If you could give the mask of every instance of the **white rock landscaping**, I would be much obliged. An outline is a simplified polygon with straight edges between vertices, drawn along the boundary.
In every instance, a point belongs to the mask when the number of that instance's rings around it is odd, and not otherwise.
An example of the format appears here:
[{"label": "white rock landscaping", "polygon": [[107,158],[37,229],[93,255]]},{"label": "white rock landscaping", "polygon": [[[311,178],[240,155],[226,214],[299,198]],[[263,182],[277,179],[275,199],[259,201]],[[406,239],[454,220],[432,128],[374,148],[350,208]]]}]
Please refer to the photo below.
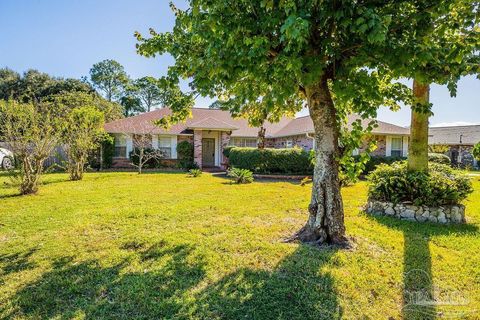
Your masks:
[{"label": "white rock landscaping", "polygon": [[415,206],[410,204],[398,203],[396,204],[388,202],[375,201],[369,200],[365,209],[367,213],[377,215],[392,216],[404,220],[423,222],[427,221],[445,224],[450,223],[465,223],[465,206],[461,205],[446,205],[437,207],[419,206]]}]

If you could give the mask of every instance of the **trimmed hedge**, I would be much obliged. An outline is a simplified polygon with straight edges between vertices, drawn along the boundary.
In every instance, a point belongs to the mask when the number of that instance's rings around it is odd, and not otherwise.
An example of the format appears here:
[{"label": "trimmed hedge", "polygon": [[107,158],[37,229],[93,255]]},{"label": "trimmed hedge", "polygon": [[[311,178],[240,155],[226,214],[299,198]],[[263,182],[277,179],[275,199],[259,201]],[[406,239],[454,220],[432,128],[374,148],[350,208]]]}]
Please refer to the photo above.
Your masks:
[{"label": "trimmed hedge", "polygon": [[450,167],[446,165],[434,163],[429,163],[429,172],[411,172],[407,170],[407,164],[404,160],[390,165],[382,164],[378,166],[376,170],[371,173],[368,178],[370,182],[369,191],[369,199],[379,201],[397,203],[411,203],[418,206],[425,205],[435,207],[435,206],[459,204],[463,200],[473,191],[470,179],[454,170]]},{"label": "trimmed hedge", "polygon": [[[405,157],[380,156],[371,156],[367,162],[365,164],[365,168],[363,171],[364,174],[367,174],[371,172],[376,169],[377,166],[381,164],[391,164],[395,162],[402,161],[406,159]],[[354,157],[357,162],[360,158],[360,156],[354,156]]]},{"label": "trimmed hedge", "polygon": [[264,148],[266,149],[232,147],[234,148],[227,148],[226,157],[228,153],[229,165],[236,168],[247,169],[255,173],[266,174],[306,174],[311,175],[313,172],[313,165],[311,160],[310,153],[300,148],[276,149]]},{"label": "trimmed hedge", "polygon": [[451,164],[451,160],[450,159],[447,155],[439,153],[428,153],[428,160],[429,162],[433,162],[441,164],[449,165]]}]

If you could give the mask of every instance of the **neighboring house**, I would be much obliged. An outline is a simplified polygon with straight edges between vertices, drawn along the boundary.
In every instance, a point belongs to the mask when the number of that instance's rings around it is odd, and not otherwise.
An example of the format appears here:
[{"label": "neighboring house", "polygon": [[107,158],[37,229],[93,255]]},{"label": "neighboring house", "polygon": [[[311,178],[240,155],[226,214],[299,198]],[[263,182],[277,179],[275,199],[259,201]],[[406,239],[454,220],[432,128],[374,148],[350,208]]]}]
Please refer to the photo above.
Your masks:
[{"label": "neighboring house", "polygon": [[[167,130],[154,125],[153,122],[171,113],[170,109],[164,108],[145,113],[105,124],[105,130],[115,136],[115,150],[114,165],[120,166],[128,162],[129,156],[134,147],[135,135],[151,135],[151,147],[163,150],[169,160],[177,160],[176,147],[178,143],[185,140],[191,142],[194,146],[194,154],[195,162],[201,167],[223,167],[226,161],[223,155],[223,149],[230,145],[245,147],[256,147],[259,128],[249,126],[247,120],[240,118],[233,118],[228,111],[200,108],[192,108],[192,117],[183,122],[173,125]],[[311,118],[307,116],[298,118],[283,118],[277,123],[265,123],[266,147],[277,148],[289,148],[297,146],[310,151],[314,146],[313,136],[314,130]],[[372,154],[376,156],[407,156],[409,130],[389,123],[378,121],[378,126],[372,131],[372,138],[377,141],[378,148]],[[363,121],[364,125],[368,124],[368,120]],[[357,118],[351,117],[350,122]]]},{"label": "neighboring house", "polygon": [[478,167],[479,163],[474,158],[472,154],[473,146],[480,141],[480,125],[471,125],[467,126],[436,127],[429,128],[429,145],[446,145],[450,148],[446,154],[450,157],[453,166],[454,165]]}]

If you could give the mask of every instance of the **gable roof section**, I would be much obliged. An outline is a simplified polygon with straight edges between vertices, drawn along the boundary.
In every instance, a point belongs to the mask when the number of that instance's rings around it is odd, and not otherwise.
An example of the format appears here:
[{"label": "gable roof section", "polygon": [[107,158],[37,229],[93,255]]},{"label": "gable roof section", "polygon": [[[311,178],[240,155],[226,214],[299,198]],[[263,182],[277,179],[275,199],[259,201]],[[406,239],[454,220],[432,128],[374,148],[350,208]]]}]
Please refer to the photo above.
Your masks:
[{"label": "gable roof section", "polygon": [[433,127],[429,128],[429,144],[436,144],[459,145],[474,145],[480,141],[480,125],[470,125],[468,126],[463,126],[441,127]]},{"label": "gable roof section", "polygon": [[221,121],[215,118],[209,117],[208,118],[197,121],[188,125],[188,128],[193,129],[202,129],[223,130],[229,130],[233,131],[238,129],[238,127],[234,126],[223,121]]},{"label": "gable roof section", "polygon": [[[175,135],[188,134],[192,134],[192,129],[228,130],[232,132],[232,137],[257,137],[259,128],[254,127],[250,127],[247,120],[242,118],[233,118],[228,111],[202,108],[192,108],[192,117],[183,122],[178,123],[172,126],[167,130],[154,125],[154,121],[171,114],[170,108],[163,108],[135,116],[118,120],[105,124],[105,130],[110,133],[160,134],[170,134]],[[285,117],[282,117],[278,123],[265,123],[266,132],[265,136],[269,138],[282,137],[310,133],[314,133],[313,122],[309,116],[294,119]],[[377,120],[378,127],[373,129],[372,133],[377,134],[408,135],[409,129]],[[350,123],[359,118],[358,116],[351,116],[349,120]],[[367,126],[370,120],[362,120],[362,126]]]}]

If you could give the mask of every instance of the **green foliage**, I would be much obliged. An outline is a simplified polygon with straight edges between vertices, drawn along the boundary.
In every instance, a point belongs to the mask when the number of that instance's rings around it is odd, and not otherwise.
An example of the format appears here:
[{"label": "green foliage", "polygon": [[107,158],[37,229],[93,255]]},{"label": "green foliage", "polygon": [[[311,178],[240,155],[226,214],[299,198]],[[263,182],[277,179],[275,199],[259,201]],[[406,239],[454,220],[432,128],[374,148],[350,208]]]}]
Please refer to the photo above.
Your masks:
[{"label": "green foliage", "polygon": [[[392,30],[401,28],[405,31],[392,37],[387,38],[387,45],[383,51],[379,51],[376,57],[379,62],[385,62],[394,73],[400,77],[412,78],[423,84],[435,83],[440,84],[446,84],[452,96],[456,96],[456,84],[460,77],[469,74],[478,74],[480,70],[480,58],[478,54],[478,47],[480,42],[478,24],[478,1],[468,0],[454,0],[450,1],[439,1],[432,5],[427,1],[420,1],[411,6],[408,0],[401,5],[391,24]],[[430,112],[431,104],[425,104],[415,99],[411,104],[414,109],[419,112]]]},{"label": "green foliage", "polygon": [[123,116],[128,117],[136,115],[140,113],[145,112],[145,110],[142,105],[140,98],[137,97],[130,87],[127,87],[123,94],[119,99],[119,103],[123,106]]},{"label": "green foliage", "polygon": [[188,176],[193,177],[197,177],[201,176],[202,172],[200,169],[190,169],[188,172]]},{"label": "green foliage", "polygon": [[254,181],[253,172],[247,169],[236,168],[232,168],[227,172],[227,176],[231,178],[235,183],[240,184],[245,184],[250,183]]},{"label": "green foliage", "polygon": [[473,191],[470,179],[466,176],[460,174],[448,166],[434,163],[429,163],[429,172],[414,172],[407,170],[407,166],[405,162],[396,162],[391,165],[381,164],[370,174],[368,178],[370,182],[369,193],[369,199],[396,203],[403,202],[419,205],[436,206],[458,204],[463,200]]},{"label": "green foliage", "polygon": [[102,113],[105,121],[113,121],[122,118],[122,109],[120,105],[116,103],[108,101],[96,93],[74,92],[65,92],[57,94],[48,97],[47,104],[61,117],[78,107],[85,106],[93,107]]},{"label": "green foliage", "polygon": [[313,167],[309,152],[306,151],[300,148],[278,149],[271,149],[267,148],[263,149],[253,148],[243,148],[235,147],[229,149],[229,163],[232,167],[251,170],[256,173],[269,174],[313,174]]},{"label": "green foliage", "polygon": [[225,157],[228,158],[229,158],[230,152],[232,148],[235,148],[235,146],[225,146],[227,147],[223,148],[223,152],[222,152]]},{"label": "green foliage", "polygon": [[428,161],[431,162],[448,165],[452,164],[450,159],[447,155],[440,153],[428,153]]},{"label": "green foliage", "polygon": [[480,142],[476,144],[473,148],[472,153],[475,159],[479,160],[480,162]]},{"label": "green foliage", "polygon": [[7,68],[4,68],[0,70],[0,99],[5,100],[13,99],[22,102],[26,103],[30,102],[49,101],[50,97],[68,92],[75,93],[95,94],[94,89],[87,83],[81,80],[68,78],[66,79],[53,77],[45,73],[42,73],[36,70],[29,70],[21,75]]},{"label": "green foliage", "polygon": [[113,159],[115,152],[115,148],[113,136],[109,135],[110,139],[105,139],[102,143],[102,149],[103,153],[102,157],[103,161],[103,167],[106,168],[111,168],[113,163]]},{"label": "green foliage", "polygon": [[441,144],[433,144],[428,146],[428,149],[430,153],[439,153],[443,154],[447,153],[450,149],[451,148],[447,145]]},{"label": "green foliage", "polygon": [[47,105],[39,103],[34,104],[32,103],[25,104],[14,101],[0,101],[0,141],[4,141],[9,149],[20,164],[20,171],[14,178],[18,178],[20,194],[28,194],[37,192],[40,179],[44,171],[44,162],[52,153],[55,147],[59,144],[65,122],[64,118],[58,117]]},{"label": "green foliage", "polygon": [[[363,164],[362,168],[362,172],[363,174],[367,174],[371,172],[376,169],[377,166],[381,164],[391,164],[395,162],[406,160],[406,158],[404,157],[381,156],[371,156],[368,160],[368,161]],[[360,161],[360,156],[354,156],[355,161]]]},{"label": "green foliage", "polygon": [[123,66],[115,60],[106,59],[93,65],[90,71],[90,79],[94,86],[105,94],[105,98],[109,101],[117,99],[120,97],[124,87],[129,81],[128,77],[125,71]]},{"label": "green foliage", "polygon": [[152,77],[147,76],[134,80],[132,84],[134,95],[140,100],[142,107],[145,111],[150,112],[152,108],[156,107],[162,103],[164,98],[163,90],[160,88],[158,80]]},{"label": "green foliage", "polygon": [[194,163],[194,149],[193,144],[187,141],[182,141],[177,144],[177,154],[179,161],[179,167],[183,169],[194,169],[199,167]]},{"label": "green foliage", "polygon": [[67,167],[71,180],[81,180],[83,176],[84,168],[87,162],[90,152],[98,148],[104,139],[105,133],[103,129],[104,121],[103,113],[94,107],[88,106],[77,105],[77,107],[67,113],[66,117],[66,121],[62,131],[62,141],[67,157]]},{"label": "green foliage", "polygon": [[310,177],[306,177],[304,178],[300,181],[300,185],[303,186],[308,185],[306,184],[312,183],[312,179]]},{"label": "green foliage", "polygon": [[[236,115],[245,115],[254,122],[261,120],[277,121],[282,115],[288,115],[300,110],[304,105],[307,87],[314,86],[322,81],[330,82],[337,109],[347,108],[365,117],[372,116],[379,105],[397,106],[396,99],[407,94],[404,86],[400,84],[390,85],[391,78],[374,70],[375,61],[370,58],[376,51],[383,51],[388,36],[395,36],[400,30],[391,31],[392,17],[397,17],[400,8],[409,5],[395,2],[366,4],[362,3],[349,4],[348,9],[331,1],[319,5],[314,1],[299,2],[291,0],[277,2],[267,1],[272,5],[265,5],[265,1],[235,1],[234,5],[229,1],[221,0],[211,1],[189,1],[190,9],[183,10],[171,5],[176,17],[175,26],[171,32],[158,33],[150,28],[150,37],[146,38],[137,32],[137,51],[146,56],[169,54],[175,59],[175,64],[169,68],[168,75],[159,82],[165,93],[167,103],[174,112],[172,117],[163,119],[163,125],[189,117],[194,97],[198,95],[221,97],[216,105]],[[183,79],[192,78],[188,91],[184,92],[180,89],[179,81]],[[343,118],[345,114],[341,111],[338,118]],[[406,23],[398,17],[399,22]]]}]

